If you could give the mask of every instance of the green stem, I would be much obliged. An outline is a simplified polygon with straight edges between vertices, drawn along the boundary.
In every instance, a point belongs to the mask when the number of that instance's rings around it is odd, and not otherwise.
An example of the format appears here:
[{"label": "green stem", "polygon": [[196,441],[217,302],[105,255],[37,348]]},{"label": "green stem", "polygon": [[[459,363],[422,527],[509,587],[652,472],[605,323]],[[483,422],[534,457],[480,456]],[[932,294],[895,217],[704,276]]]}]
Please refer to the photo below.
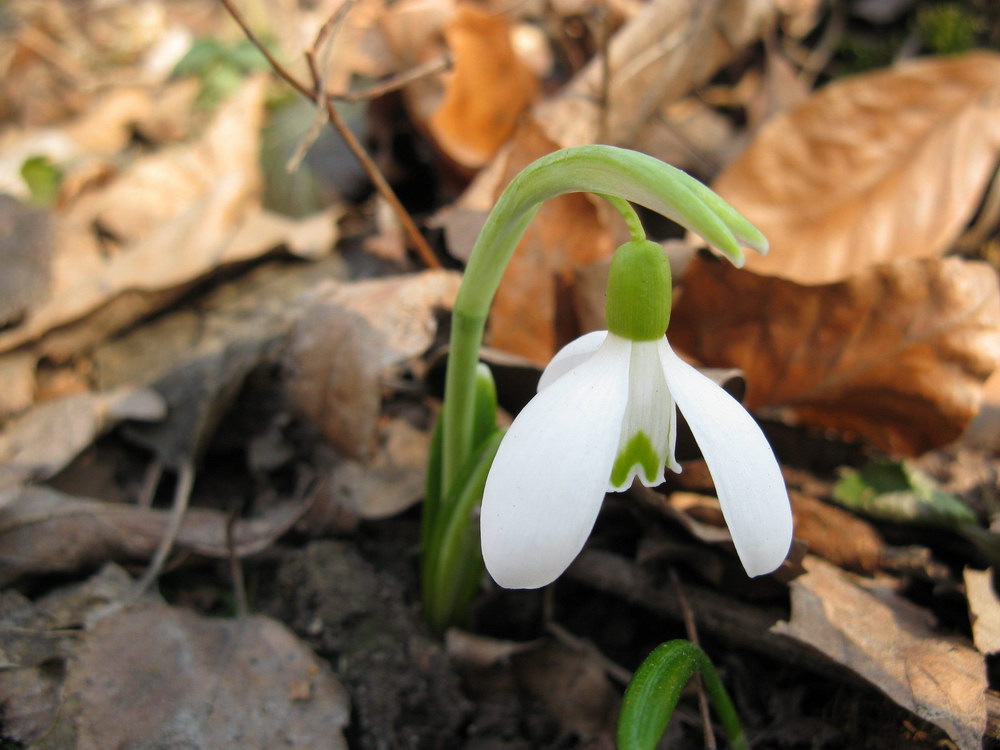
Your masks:
[{"label": "green stem", "polygon": [[449,361],[445,385],[442,478],[442,493],[447,498],[461,479],[460,470],[472,451],[475,368],[489,308],[508,262],[526,228],[544,201],[565,193],[584,192],[613,196],[645,206],[694,231],[740,266],[743,259],[740,243],[766,251],[767,243],[761,234],[726,202],[689,175],[648,155],[609,146],[597,145],[563,149],[533,162],[513,179],[492,210],[473,249],[454,308]]},{"label": "green stem", "polygon": [[600,197],[606,201],[622,215],[630,234],[631,241],[636,242],[640,242],[646,240],[646,235],[640,219],[637,213],[629,202],[612,195],[602,194]]},{"label": "green stem", "polygon": [[[474,594],[482,569],[482,557],[467,549],[478,545],[478,534],[470,534],[469,524],[473,508],[481,500],[488,474],[504,432],[497,429],[479,448],[471,466],[465,466],[464,483],[447,502],[447,517],[439,517],[426,550],[423,574],[425,615],[433,630],[440,633],[465,611],[468,599]],[[460,565],[471,566],[465,570],[459,570]]]}]

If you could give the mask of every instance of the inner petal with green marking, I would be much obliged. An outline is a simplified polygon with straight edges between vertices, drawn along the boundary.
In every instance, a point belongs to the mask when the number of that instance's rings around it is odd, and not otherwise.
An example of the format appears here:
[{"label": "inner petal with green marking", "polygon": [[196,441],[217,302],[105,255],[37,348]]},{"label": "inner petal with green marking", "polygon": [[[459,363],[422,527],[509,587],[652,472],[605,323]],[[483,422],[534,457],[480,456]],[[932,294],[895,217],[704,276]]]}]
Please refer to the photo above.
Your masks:
[{"label": "inner petal with green marking", "polygon": [[611,475],[611,485],[622,487],[632,469],[641,468],[645,479],[649,482],[654,482],[658,475],[662,473],[663,461],[662,457],[657,454],[648,435],[640,431],[621,449],[615,461]]},{"label": "inner petal with green marking", "polygon": [[610,489],[617,491],[625,490],[636,477],[646,486],[655,487],[663,482],[665,465],[675,472],[680,470],[674,458],[674,448],[676,436],[676,407],[666,383],[660,358],[659,347],[666,344],[662,337],[659,341],[633,341],[630,358],[628,402],[623,420],[618,450],[609,479]]}]

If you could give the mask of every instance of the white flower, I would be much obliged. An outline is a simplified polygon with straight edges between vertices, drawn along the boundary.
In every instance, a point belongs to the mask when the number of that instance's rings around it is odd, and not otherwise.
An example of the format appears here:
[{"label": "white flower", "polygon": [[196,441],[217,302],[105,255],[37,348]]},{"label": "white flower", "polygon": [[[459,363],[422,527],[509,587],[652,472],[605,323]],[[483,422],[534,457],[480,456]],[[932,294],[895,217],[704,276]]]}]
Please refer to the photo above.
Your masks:
[{"label": "white flower", "polygon": [[605,492],[626,490],[636,476],[648,487],[662,483],[665,465],[679,472],[674,456],[677,407],[684,414],[708,464],[736,549],[749,576],[763,575],[776,569],[786,557],[793,536],[789,499],[776,458],[756,422],[731,395],[674,354],[665,337],[640,342],[604,331],[587,334],[562,348],[543,373],[537,394],[514,421],[499,448],[485,485],[481,523],[482,550],[487,569],[499,585],[509,588],[538,588],[555,580],[580,552],[597,518]]}]

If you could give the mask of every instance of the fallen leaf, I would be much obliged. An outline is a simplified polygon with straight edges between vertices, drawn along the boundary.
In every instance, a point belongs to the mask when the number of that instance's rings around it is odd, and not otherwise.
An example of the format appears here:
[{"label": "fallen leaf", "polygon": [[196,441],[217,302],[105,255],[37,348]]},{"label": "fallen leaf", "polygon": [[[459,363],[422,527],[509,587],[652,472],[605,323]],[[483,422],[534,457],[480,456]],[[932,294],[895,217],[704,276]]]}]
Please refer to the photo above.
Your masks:
[{"label": "fallen leaf", "polygon": [[512,657],[513,669],[519,685],[533,697],[544,702],[550,712],[564,730],[585,738],[609,736],[613,733],[613,720],[619,699],[618,691],[613,687],[605,672],[604,666],[593,652],[573,649],[557,643],[547,643],[538,648]]},{"label": "fallen leaf", "polygon": [[376,520],[396,515],[417,503],[425,491],[426,469],[430,443],[430,432],[415,428],[403,419],[390,419],[378,429],[379,444],[370,461],[364,463],[349,459],[339,462],[333,469],[330,481],[339,497],[338,504],[346,506],[361,519]]},{"label": "fallen leaf", "polygon": [[962,440],[972,446],[979,446],[987,450],[994,450],[1000,447],[1000,368],[997,368],[987,381],[984,387],[983,400],[980,410],[969,426]]},{"label": "fallen leaf", "polygon": [[1000,54],[981,51],[963,56],[921,59],[827,85],[799,107],[768,122],[748,149],[712,185],[768,237],[772,251],[766,256],[750,255],[746,267],[758,273],[779,276],[806,284],[833,283],[872,265],[896,259],[935,256],[948,248],[974,212],[993,173],[1000,148]]},{"label": "fallen leaf", "polygon": [[[274,221],[248,224],[260,211],[255,199],[259,188],[259,134],[266,88],[265,79],[252,79],[220,109],[198,142],[168,148],[138,160],[103,190],[88,192],[63,215],[57,216],[50,299],[26,316],[22,324],[0,332],[0,351],[18,346],[99,309],[99,322],[88,321],[92,340],[119,329],[178,296],[188,284],[212,272],[216,267],[259,256],[275,246],[251,241],[255,237],[272,243],[276,237]],[[59,359],[73,354],[80,343],[80,333],[70,341],[57,335],[40,347],[39,352]],[[94,231],[95,222],[121,244],[104,247]],[[307,244],[310,255],[317,252],[314,225],[303,231],[314,236]],[[332,214],[328,222],[329,238],[336,237]],[[299,247],[302,241],[295,236],[290,243]],[[292,233],[300,225],[284,224]]]},{"label": "fallen leaf", "polygon": [[988,265],[951,258],[903,260],[871,268],[845,281],[812,287],[732,268],[721,262],[697,259],[685,275],[683,292],[673,312],[669,336],[675,345],[707,366],[738,367],[745,372],[748,385],[746,407],[787,406],[800,421],[849,433],[860,433],[887,452],[914,455],[956,439],[978,411],[984,381],[1000,363],[1000,296],[996,274]]},{"label": "fallen leaf", "polygon": [[790,495],[792,503],[795,537],[806,542],[810,553],[815,554],[842,568],[873,574],[879,569],[886,544],[873,526],[865,521],[837,507],[800,493],[792,491]]},{"label": "fallen leaf", "polygon": [[428,123],[432,137],[446,154],[464,167],[477,168],[488,162],[512,134],[522,113],[530,106],[539,86],[534,75],[516,55],[512,46],[510,24],[503,15],[487,12],[470,3],[460,3],[443,31],[453,57],[453,72],[449,74],[442,102]]},{"label": "fallen leaf", "polygon": [[445,648],[449,658],[466,667],[484,669],[509,660],[512,656],[530,651],[538,646],[538,642],[518,642],[498,639],[472,633],[452,627],[445,634]]},{"label": "fallen leaf", "polygon": [[47,301],[51,285],[51,245],[53,230],[51,216],[45,211],[29,207],[6,195],[0,194],[0,264],[5,272],[0,277],[0,328],[5,328],[18,323]]},{"label": "fallen leaf", "polygon": [[153,421],[162,420],[166,413],[166,404],[157,392],[149,389],[124,388],[109,392],[78,394],[42,404],[11,421],[0,435],[0,491],[29,480],[43,480],[51,477],[70,462],[99,436],[116,424],[127,419]]},{"label": "fallen leaf", "polygon": [[100,388],[115,388],[127,383],[140,383],[157,389],[171,407],[166,420],[154,426],[129,425],[124,435],[153,451],[170,467],[177,467],[199,456],[248,374],[263,363],[279,364],[292,328],[320,291],[333,283],[332,278],[344,272],[338,258],[332,256],[315,264],[266,264],[165,315],[98,345],[93,354],[95,380]]},{"label": "fallen leaf", "polygon": [[[350,715],[347,694],[327,665],[280,623],[260,615],[231,620],[209,618],[161,604],[141,604],[107,617],[85,632],[78,652],[69,661],[60,720],[72,725],[78,750],[134,746],[154,746],[168,750],[205,750],[236,746],[250,750],[279,747],[336,750],[348,748],[342,734]],[[301,682],[309,686],[307,699],[289,694],[288,685]]]},{"label": "fallen leaf", "polygon": [[[140,507],[66,495],[46,487],[29,487],[0,492],[0,586],[4,586],[24,575],[43,573],[67,573],[110,560],[147,561],[158,547],[170,520],[170,511]],[[242,557],[264,550],[295,524],[309,508],[312,498],[278,503],[256,518],[238,519],[234,524],[227,513],[201,508],[189,508],[184,517],[175,545],[209,557],[224,559],[230,556],[229,533],[231,524],[232,553]]]},{"label": "fallen leaf", "polygon": [[133,582],[126,572],[110,563],[84,582],[62,587],[32,602],[10,590],[4,592],[0,618],[0,704],[4,709],[4,737],[25,744],[44,736],[52,738],[60,704],[65,661],[78,649],[83,627],[103,616],[132,592]]},{"label": "fallen leaf", "polygon": [[964,571],[964,579],[974,642],[978,650],[985,655],[1000,651],[1000,600],[993,586],[993,569],[978,571],[967,567]]},{"label": "fallen leaf", "polygon": [[[646,4],[612,37],[607,67],[600,53],[556,96],[548,98],[533,110],[547,137],[560,147],[602,142],[625,145],[635,142],[636,136],[657,109],[707,81],[739,51],[758,39],[763,31],[774,25],[777,13],[772,1],[726,0],[707,4],[695,1],[658,0]],[[603,101],[605,69],[610,73],[607,89],[608,101]]]},{"label": "fallen leaf", "polygon": [[347,456],[367,461],[373,454],[377,422],[381,409],[383,380],[402,364],[422,354],[431,346],[437,327],[435,310],[451,308],[461,277],[452,271],[428,271],[421,274],[355,282],[333,286],[310,308],[304,311],[291,337],[286,356],[288,390],[297,407],[319,425],[325,437]]},{"label": "fallen leaf", "polygon": [[[880,535],[870,524],[840,509],[798,492],[791,491],[795,539],[807,543],[809,551],[839,566],[869,573],[878,570],[885,545]],[[731,542],[731,536],[726,528],[719,501],[714,497],[688,492],[672,492],[668,505],[657,502],[657,506],[679,521],[688,531],[702,541],[715,544]]]},{"label": "fallen leaf", "polygon": [[34,400],[35,382],[35,374],[37,363],[36,357],[29,352],[19,351],[0,355],[0,381],[5,385],[0,391],[0,424],[10,416],[24,411],[31,406]]},{"label": "fallen leaf", "polygon": [[987,687],[985,664],[982,655],[960,640],[943,636],[932,629],[933,616],[877,583],[863,584],[852,576],[815,557],[807,557],[804,562],[807,573],[791,582],[792,612],[790,621],[777,623],[771,630],[813,647],[864,678],[901,706],[943,729],[962,750],[979,750],[986,725],[985,691]]}]

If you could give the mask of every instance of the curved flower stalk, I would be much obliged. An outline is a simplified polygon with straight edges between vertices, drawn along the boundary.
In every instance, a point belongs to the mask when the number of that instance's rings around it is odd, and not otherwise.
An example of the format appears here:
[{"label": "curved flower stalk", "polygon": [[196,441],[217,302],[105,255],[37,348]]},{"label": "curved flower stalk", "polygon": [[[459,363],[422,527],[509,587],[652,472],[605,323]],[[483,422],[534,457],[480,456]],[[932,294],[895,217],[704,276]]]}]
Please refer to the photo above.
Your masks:
[{"label": "curved flower stalk", "polygon": [[661,248],[653,242],[631,242],[619,249],[612,263],[607,300],[609,331],[592,332],[570,343],[557,354],[541,376],[538,395],[520,412],[500,445],[485,485],[481,523],[482,548],[487,570],[500,585],[509,588],[535,588],[548,584],[561,574],[581,550],[595,522],[606,491],[623,491],[637,478],[650,488],[664,482],[664,467],[681,471],[674,457],[677,407],[684,414],[708,464],[738,555],[750,577],[772,572],[785,558],[793,536],[790,505],[778,463],[757,423],[730,394],[675,355],[663,333],[669,319],[669,268]]}]

